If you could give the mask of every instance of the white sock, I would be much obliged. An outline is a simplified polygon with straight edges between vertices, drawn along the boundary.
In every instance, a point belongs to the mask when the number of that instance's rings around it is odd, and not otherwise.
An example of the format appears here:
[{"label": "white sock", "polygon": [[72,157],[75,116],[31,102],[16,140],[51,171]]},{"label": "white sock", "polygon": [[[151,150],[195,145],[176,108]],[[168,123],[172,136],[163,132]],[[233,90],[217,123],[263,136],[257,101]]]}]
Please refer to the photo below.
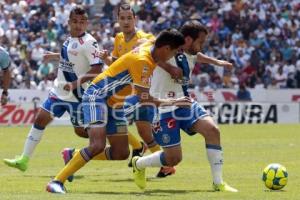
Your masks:
[{"label": "white sock", "polygon": [[37,127],[36,127],[33,125],[28,135],[24,145],[23,156],[31,157],[36,147],[40,141],[42,137],[44,130],[45,129],[41,129]]},{"label": "white sock", "polygon": [[207,156],[211,167],[211,171],[213,179],[213,183],[217,184],[221,184],[223,181],[222,175],[223,157],[223,153],[221,147],[216,145],[206,145],[207,152]]},{"label": "white sock", "polygon": [[[159,151],[154,153],[153,153],[149,155],[141,157],[137,160],[136,165],[138,169],[143,169],[147,167],[160,167],[164,166],[162,162],[166,162],[165,161],[161,161],[161,156],[165,156],[163,155],[163,151]],[[163,158],[162,158],[163,160],[165,159]]]}]

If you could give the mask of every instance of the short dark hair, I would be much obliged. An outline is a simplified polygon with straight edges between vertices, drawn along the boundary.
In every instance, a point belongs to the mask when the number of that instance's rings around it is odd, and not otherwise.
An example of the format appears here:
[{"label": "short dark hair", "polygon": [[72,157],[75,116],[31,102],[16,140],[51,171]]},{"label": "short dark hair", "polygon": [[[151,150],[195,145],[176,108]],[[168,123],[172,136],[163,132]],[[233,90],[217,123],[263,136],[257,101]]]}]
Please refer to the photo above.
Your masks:
[{"label": "short dark hair", "polygon": [[119,16],[120,11],[123,10],[128,10],[132,12],[134,17],[136,16],[135,12],[131,6],[129,5],[131,4],[126,3],[122,3],[118,8],[117,16],[118,15]]},{"label": "short dark hair", "polygon": [[73,14],[74,15],[85,15],[87,19],[88,17],[86,10],[84,9],[85,8],[79,5],[78,5],[74,7],[73,7],[71,11],[70,12],[69,18],[71,18]]},{"label": "short dark hair", "polygon": [[200,32],[202,32],[206,34],[208,34],[208,31],[204,25],[203,25],[199,22],[195,20],[192,20],[187,22],[180,28],[180,32],[184,35],[184,37],[190,36],[192,39],[196,40],[198,37]]},{"label": "short dark hair", "polygon": [[175,49],[184,44],[185,42],[183,34],[178,31],[175,29],[168,29],[161,32],[160,32],[155,41],[155,47],[158,48],[162,47],[163,46],[168,45],[172,48],[170,49]]}]

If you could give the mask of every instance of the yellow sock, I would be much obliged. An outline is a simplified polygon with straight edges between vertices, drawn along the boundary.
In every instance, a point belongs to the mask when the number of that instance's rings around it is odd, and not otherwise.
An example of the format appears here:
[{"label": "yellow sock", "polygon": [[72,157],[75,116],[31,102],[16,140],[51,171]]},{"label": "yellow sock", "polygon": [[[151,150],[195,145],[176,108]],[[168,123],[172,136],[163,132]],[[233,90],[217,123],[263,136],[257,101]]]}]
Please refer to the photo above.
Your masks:
[{"label": "yellow sock", "polygon": [[132,149],[141,149],[142,147],[142,145],[140,141],[134,136],[132,135],[134,134],[128,133],[128,141],[129,143],[132,147]]},{"label": "yellow sock", "polygon": [[[111,160],[111,159],[108,155],[107,157],[107,153],[109,153],[109,148],[111,147],[106,147],[104,151],[99,154],[98,154],[91,159],[94,160]],[[73,156],[78,152],[81,150],[79,149],[75,149],[75,152],[74,150]]]},{"label": "yellow sock", "polygon": [[153,153],[161,150],[160,146],[157,144],[151,147],[148,147],[151,152]]},{"label": "yellow sock", "polygon": [[54,179],[55,180],[57,180],[63,183],[64,183],[69,176],[73,174],[78,170],[81,168],[87,163],[85,159],[81,156],[80,152],[76,152],[73,157],[68,163],[57,175]]},{"label": "yellow sock", "polygon": [[98,154],[91,159],[93,160],[111,160],[110,153],[109,151],[110,147],[106,147],[104,151],[102,153]]}]

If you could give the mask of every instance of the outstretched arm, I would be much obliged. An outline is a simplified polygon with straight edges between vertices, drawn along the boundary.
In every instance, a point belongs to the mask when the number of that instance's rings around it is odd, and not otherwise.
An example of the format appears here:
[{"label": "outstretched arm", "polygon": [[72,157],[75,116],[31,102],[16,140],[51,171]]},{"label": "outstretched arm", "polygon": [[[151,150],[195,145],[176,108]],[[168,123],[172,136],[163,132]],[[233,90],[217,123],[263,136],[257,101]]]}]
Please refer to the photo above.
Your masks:
[{"label": "outstretched arm", "polygon": [[135,85],[134,87],[137,95],[139,96],[140,102],[141,104],[146,103],[153,103],[156,107],[161,106],[174,106],[183,107],[187,107],[191,105],[192,101],[193,100],[188,97],[184,97],[176,99],[160,99],[153,97],[149,94],[149,88],[147,88]]},{"label": "outstretched arm", "polygon": [[197,55],[197,62],[202,63],[211,64],[225,67],[230,68],[234,67],[233,66],[232,63],[229,62],[224,60],[219,60],[215,58],[207,56],[208,55],[203,54],[200,52],[198,52]]}]

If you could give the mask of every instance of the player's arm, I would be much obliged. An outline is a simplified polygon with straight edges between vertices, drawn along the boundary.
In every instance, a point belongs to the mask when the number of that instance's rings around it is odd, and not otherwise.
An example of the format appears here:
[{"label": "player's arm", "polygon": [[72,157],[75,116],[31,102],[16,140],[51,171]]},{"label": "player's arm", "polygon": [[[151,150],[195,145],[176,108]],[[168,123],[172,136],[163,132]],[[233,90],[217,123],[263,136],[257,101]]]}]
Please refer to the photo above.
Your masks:
[{"label": "player's arm", "polygon": [[208,55],[203,54],[200,52],[198,52],[197,55],[197,62],[202,63],[211,64],[225,67],[230,68],[234,67],[233,66],[232,63],[229,62],[224,60],[219,60],[215,58],[207,56]]},{"label": "player's arm", "polygon": [[43,59],[46,61],[51,61],[56,60],[57,62],[60,58],[60,55],[61,54],[52,52],[48,52],[44,54]]},{"label": "player's arm", "polygon": [[96,76],[102,72],[102,70],[103,64],[95,64],[97,65],[93,65],[91,69],[86,73],[78,78],[77,80],[67,84],[64,86],[64,90],[69,91],[71,91],[79,87],[84,83],[88,81],[89,81],[93,80]]},{"label": "player's arm", "polygon": [[11,73],[9,68],[7,68],[3,70],[3,89],[1,97],[1,105],[3,105],[7,104],[8,98],[8,90],[10,83],[10,81]]},{"label": "player's arm", "polygon": [[100,55],[100,57],[106,65],[110,66],[116,59],[117,61],[117,57],[111,56],[109,54],[108,50],[100,50],[99,57]]},{"label": "player's arm", "polygon": [[149,90],[149,88],[137,85],[134,85],[134,88],[138,97],[139,97],[139,102],[142,104],[147,104],[151,103],[155,105],[156,107],[163,106],[171,106],[186,107],[190,106],[192,102],[191,98],[187,97],[184,97],[176,99],[159,99],[154,97],[150,95]]},{"label": "player's arm", "polygon": [[169,73],[173,79],[181,79],[183,75],[182,69],[179,68],[174,66],[169,63],[165,62],[159,62],[158,65],[160,67]]}]

